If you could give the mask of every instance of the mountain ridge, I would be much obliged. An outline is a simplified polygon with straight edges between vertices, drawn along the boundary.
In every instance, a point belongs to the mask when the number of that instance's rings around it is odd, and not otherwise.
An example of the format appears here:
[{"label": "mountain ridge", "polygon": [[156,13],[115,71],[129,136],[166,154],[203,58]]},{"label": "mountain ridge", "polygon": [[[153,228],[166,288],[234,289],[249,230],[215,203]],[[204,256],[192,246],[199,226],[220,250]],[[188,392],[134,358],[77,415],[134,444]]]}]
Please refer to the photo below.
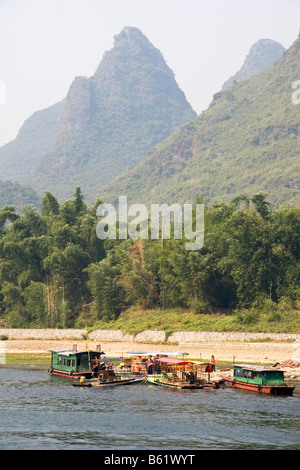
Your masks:
[{"label": "mountain ridge", "polygon": [[[106,52],[92,77],[79,76],[74,78],[67,95],[63,100],[30,116],[21,128],[16,139],[0,148],[0,178],[18,182],[32,187],[41,195],[44,189],[53,192],[62,200],[70,196],[76,186],[80,186],[89,201],[97,195],[116,200],[117,191],[128,191],[129,198],[138,193],[143,196],[147,193],[147,198],[174,199],[177,189],[183,200],[192,200],[201,193],[210,201],[215,200],[213,193],[214,181],[208,175],[218,174],[218,165],[225,169],[230,164],[221,157],[229,136],[222,123],[229,124],[236,113],[236,104],[240,97],[235,96],[245,77],[216,93],[207,110],[197,116],[176,83],[173,72],[167,65],[160,50],[155,48],[138,28],[126,27],[114,37],[114,47]],[[285,196],[279,198],[271,194],[271,200],[285,202],[292,199],[288,194],[297,193],[300,185],[292,171],[285,181]],[[173,107],[172,117],[167,109],[162,109],[159,121],[155,123],[157,105],[163,108],[161,97],[167,95],[172,102],[171,91],[177,91],[176,97],[178,108]],[[254,150],[255,156],[264,141],[253,126],[248,126],[253,135],[246,136],[251,142],[250,153]],[[224,192],[216,191],[216,198],[227,198],[237,194],[239,187],[236,180],[231,183],[231,188],[224,186]],[[224,144],[218,141],[215,149],[207,148],[209,141],[214,141],[214,132],[223,134]],[[278,62],[289,64],[289,52],[294,48],[298,55],[298,41],[282,55]],[[266,41],[270,41],[278,46],[279,54],[282,46],[273,40],[259,40],[252,47],[244,62],[257,46],[263,47]],[[201,146],[204,178],[199,180],[199,159],[196,155]],[[132,89],[140,95],[139,107],[134,99],[126,99],[126,94]],[[251,102],[244,87],[243,106],[252,110],[254,97]],[[249,189],[243,180],[241,190],[260,190],[259,185],[252,185],[249,179]],[[126,145],[115,144],[121,133],[127,140]],[[157,75],[161,81],[156,87],[157,95],[151,93],[153,82],[157,84]],[[271,114],[265,106],[258,117],[258,121],[267,114]],[[253,96],[252,81],[255,76],[249,76],[247,82]],[[117,167],[117,177],[111,174],[111,166]],[[211,115],[212,109],[219,109],[220,116]],[[127,149],[134,144],[136,148],[135,155]],[[130,117],[135,119],[135,128],[130,125]],[[120,126],[111,126],[108,122],[118,122]],[[269,115],[267,128],[273,126]],[[141,71],[139,65],[143,60],[145,68]],[[102,156],[101,167],[98,160],[99,151]],[[53,170],[45,178],[48,166]],[[73,159],[77,152],[80,147],[79,158]],[[144,176],[142,185],[138,171]],[[261,180],[262,189],[269,189]],[[97,126],[90,125],[96,118]],[[292,135],[297,138],[297,131],[292,131]],[[247,126],[245,115],[242,122]],[[258,175],[251,177],[260,181]],[[236,121],[235,125],[240,128],[240,123]],[[291,128],[296,126],[295,118]],[[152,134],[146,134],[150,127]],[[284,175],[277,175],[278,181]],[[194,170],[189,170],[190,162]],[[174,188],[170,188],[169,178]],[[106,147],[109,140],[111,148]],[[120,81],[125,76],[128,80]],[[182,116],[183,108],[186,114]],[[78,180],[79,172],[82,177]],[[92,186],[92,198],[90,192]]]},{"label": "mountain ridge", "polygon": [[260,191],[266,192],[274,205],[300,203],[299,158],[300,150],[300,106],[295,106],[292,102],[292,83],[299,78],[300,68],[300,42],[299,37],[278,62],[260,73],[215,94],[209,108],[203,112],[193,121],[185,125],[151,150],[142,162],[135,168],[115,179],[110,186],[106,186],[100,195],[108,201],[117,201],[117,194],[127,195],[129,201],[136,201],[148,204],[152,203],[193,202],[199,197],[203,197],[205,203],[228,202],[243,193],[250,195]]},{"label": "mountain ridge", "polygon": [[222,90],[227,88],[236,82],[247,79],[263,71],[272,65],[280,59],[284,53],[285,49],[280,43],[274,40],[270,39],[260,39],[253,44],[250,49],[245,59],[241,68],[232,76],[227,80],[223,83]]},{"label": "mountain ridge", "polygon": [[[31,174],[38,164],[42,157],[50,151],[54,144],[58,134],[60,121],[64,102],[63,100],[45,108],[35,112],[25,120],[18,133],[15,139],[8,143],[0,147],[0,177],[2,180],[19,181]],[[22,158],[19,157],[22,153]]]},{"label": "mountain ridge", "polygon": [[88,198],[95,197],[100,187],[128,168],[135,166],[146,154],[151,147],[168,136],[186,122],[195,118],[196,114],[175,81],[174,74],[164,60],[160,51],[154,47],[138,28],[126,27],[115,37],[114,47],[105,53],[93,77],[76,77],[71,85],[64,103],[58,136],[54,148],[41,161],[39,166],[29,177],[34,180],[33,187],[38,192],[51,188],[59,198],[66,198],[73,191],[75,186],[80,186]]}]

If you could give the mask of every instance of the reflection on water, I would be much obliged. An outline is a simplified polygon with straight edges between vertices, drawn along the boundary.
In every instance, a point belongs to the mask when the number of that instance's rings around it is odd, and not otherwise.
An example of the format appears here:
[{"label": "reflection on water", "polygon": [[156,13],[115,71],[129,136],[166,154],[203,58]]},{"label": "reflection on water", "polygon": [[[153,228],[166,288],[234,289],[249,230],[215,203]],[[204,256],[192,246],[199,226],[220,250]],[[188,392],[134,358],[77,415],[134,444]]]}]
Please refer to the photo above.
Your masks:
[{"label": "reflection on water", "polygon": [[174,390],[152,385],[140,384],[102,389],[72,387],[71,382],[66,379],[48,375],[47,370],[28,370],[0,368],[0,449],[181,449],[299,449],[300,439],[299,428],[300,398],[299,387],[295,388],[294,397],[272,397],[234,390],[226,387],[218,390]]}]

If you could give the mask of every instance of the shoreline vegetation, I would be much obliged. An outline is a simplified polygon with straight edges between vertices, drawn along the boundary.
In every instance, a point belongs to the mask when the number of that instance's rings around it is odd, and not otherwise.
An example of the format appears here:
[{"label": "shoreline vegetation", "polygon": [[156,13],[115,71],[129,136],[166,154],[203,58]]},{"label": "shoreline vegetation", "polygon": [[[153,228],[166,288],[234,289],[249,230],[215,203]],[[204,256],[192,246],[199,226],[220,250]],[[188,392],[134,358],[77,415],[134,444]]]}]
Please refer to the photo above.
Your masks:
[{"label": "shoreline vegetation", "polygon": [[165,331],[167,337],[177,331],[189,331],[230,332],[242,332],[265,333],[266,339],[270,333],[291,333],[300,334],[299,309],[294,309],[287,305],[283,302],[279,305],[274,305],[273,302],[266,302],[264,307],[232,310],[221,310],[214,313],[196,313],[192,310],[180,308],[166,309],[142,309],[133,307],[123,312],[115,319],[109,321],[101,320],[96,321],[93,326],[87,328],[89,332],[98,329],[121,330],[124,332],[135,335],[146,330],[161,330]]},{"label": "shoreline vegetation", "polygon": [[[170,219],[170,233],[153,240],[131,239],[102,240],[97,237],[97,209],[102,201],[98,200],[91,206],[85,203],[81,188],[77,187],[72,197],[61,205],[53,194],[46,192],[42,200],[40,213],[35,207],[26,206],[20,215],[13,206],[7,206],[0,210],[0,321],[3,326],[14,328],[62,328],[119,329],[133,333],[149,329],[163,329],[168,335],[177,330],[300,332],[299,319],[300,288],[299,247],[300,208],[295,207],[273,208],[265,193],[256,193],[252,197],[242,196],[227,204],[204,205],[205,242],[201,250],[185,250],[186,239],[173,239],[175,227]],[[194,204],[204,204],[199,197]],[[195,211],[192,222],[197,223]]]},{"label": "shoreline vegetation", "polygon": [[[135,335],[147,330],[163,330],[167,337],[178,331],[183,331],[231,332],[264,333],[266,338],[271,334],[300,334],[299,308],[294,308],[288,303],[283,302],[277,305],[271,301],[265,303],[265,307],[232,310],[228,309],[221,309],[213,313],[197,313],[189,309],[180,308],[160,309],[144,309],[134,306],[123,311],[115,318],[92,321],[89,316],[76,323],[75,328],[85,330],[89,333],[95,330],[120,330],[124,333]],[[5,328],[29,330],[27,329],[65,329],[60,323],[51,327],[45,327],[33,324],[25,327],[7,324],[4,320],[0,326],[0,341],[1,334],[5,334]],[[67,329],[71,331],[72,327]]]}]

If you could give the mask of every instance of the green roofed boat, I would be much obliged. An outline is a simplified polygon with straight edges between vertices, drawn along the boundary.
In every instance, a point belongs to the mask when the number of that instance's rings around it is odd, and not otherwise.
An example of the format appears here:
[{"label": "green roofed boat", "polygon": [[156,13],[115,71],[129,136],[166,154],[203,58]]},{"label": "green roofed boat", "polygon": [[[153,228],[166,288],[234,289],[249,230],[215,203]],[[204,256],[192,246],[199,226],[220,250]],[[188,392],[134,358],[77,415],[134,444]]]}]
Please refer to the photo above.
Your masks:
[{"label": "green roofed boat", "polygon": [[245,390],[274,395],[286,395],[291,396],[295,387],[287,385],[284,381],[284,373],[282,370],[278,370],[262,366],[242,365],[234,365],[233,374],[232,378],[224,377],[225,381],[229,386]]},{"label": "green roofed boat", "polygon": [[104,360],[102,357],[105,353],[101,351],[98,346],[96,351],[91,350],[77,351],[77,347],[75,344],[72,349],[51,349],[51,364],[49,370],[50,374],[72,378],[76,378],[80,377],[91,378],[95,375],[94,369],[99,366],[99,362]]}]

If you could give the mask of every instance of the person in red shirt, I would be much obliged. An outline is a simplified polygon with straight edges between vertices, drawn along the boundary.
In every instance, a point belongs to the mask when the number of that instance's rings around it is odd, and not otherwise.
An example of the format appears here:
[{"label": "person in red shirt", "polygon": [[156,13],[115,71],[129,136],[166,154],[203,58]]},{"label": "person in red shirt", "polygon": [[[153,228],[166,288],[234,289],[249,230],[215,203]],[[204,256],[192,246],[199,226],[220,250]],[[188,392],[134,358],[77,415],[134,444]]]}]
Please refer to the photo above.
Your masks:
[{"label": "person in red shirt", "polygon": [[212,355],[210,363],[211,363],[211,368],[212,372],[215,372],[215,360],[214,355]]}]

